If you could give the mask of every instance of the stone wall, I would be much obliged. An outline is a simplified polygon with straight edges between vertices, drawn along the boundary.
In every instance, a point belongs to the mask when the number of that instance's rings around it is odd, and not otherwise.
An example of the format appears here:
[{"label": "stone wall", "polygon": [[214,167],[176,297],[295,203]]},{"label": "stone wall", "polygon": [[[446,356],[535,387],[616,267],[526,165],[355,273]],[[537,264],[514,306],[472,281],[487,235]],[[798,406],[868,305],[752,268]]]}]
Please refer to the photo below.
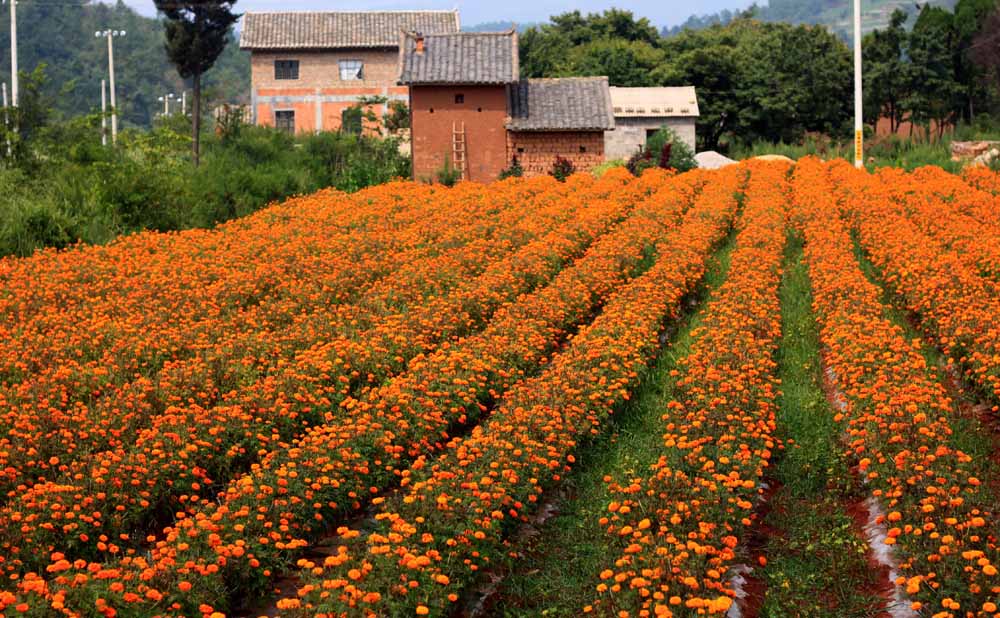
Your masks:
[{"label": "stone wall", "polygon": [[691,117],[662,117],[658,118],[636,117],[615,117],[616,130],[605,132],[605,152],[608,159],[627,159],[645,145],[647,132],[656,130],[665,125],[671,127],[678,135],[694,152],[696,147],[695,118]]},{"label": "stone wall", "polygon": [[589,132],[507,132],[507,142],[508,160],[512,161],[515,155],[523,168],[526,177],[548,174],[552,168],[557,156],[570,160],[578,172],[588,171],[604,162],[604,133],[597,131]]}]

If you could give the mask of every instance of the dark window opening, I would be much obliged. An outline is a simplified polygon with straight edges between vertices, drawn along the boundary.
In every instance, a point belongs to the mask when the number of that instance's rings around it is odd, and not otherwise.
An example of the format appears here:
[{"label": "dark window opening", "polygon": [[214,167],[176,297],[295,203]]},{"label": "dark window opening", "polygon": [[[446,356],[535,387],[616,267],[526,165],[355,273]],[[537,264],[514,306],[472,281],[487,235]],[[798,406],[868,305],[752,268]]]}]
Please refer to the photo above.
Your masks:
[{"label": "dark window opening", "polygon": [[586,146],[582,145],[579,148],[579,152],[582,153],[586,153],[587,151]]},{"label": "dark window opening", "polygon": [[275,80],[297,80],[299,77],[299,60],[275,60],[274,64],[275,76]]},{"label": "dark window opening", "polygon": [[429,113],[433,114],[434,112],[434,108],[430,108],[429,111]]},{"label": "dark window opening", "polygon": [[478,107],[480,108],[477,108],[477,112],[481,112],[483,111],[482,107]]},{"label": "dark window opening", "polygon": [[657,133],[660,129],[647,129],[646,132],[646,136],[647,140]]},{"label": "dark window opening", "polygon": [[341,131],[346,134],[359,135],[362,133],[363,121],[362,123],[363,116],[361,107],[357,106],[353,106],[343,110],[341,118]]},{"label": "dark window opening", "polygon": [[294,134],[295,128],[294,111],[288,110],[283,111],[275,111],[275,126],[277,129],[285,132]]},{"label": "dark window opening", "polygon": [[464,104],[464,94],[456,94],[454,98],[455,102],[455,104]]},{"label": "dark window opening", "polygon": [[519,154],[523,154],[525,151],[526,150],[522,147],[518,147],[517,150],[517,151]]}]

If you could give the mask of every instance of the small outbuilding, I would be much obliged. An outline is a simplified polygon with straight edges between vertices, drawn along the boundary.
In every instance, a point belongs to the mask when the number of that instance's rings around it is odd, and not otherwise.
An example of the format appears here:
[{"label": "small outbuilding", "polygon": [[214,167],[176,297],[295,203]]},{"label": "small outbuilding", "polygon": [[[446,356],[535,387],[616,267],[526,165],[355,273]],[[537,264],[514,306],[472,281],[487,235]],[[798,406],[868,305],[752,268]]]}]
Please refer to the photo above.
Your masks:
[{"label": "small outbuilding", "polygon": [[698,102],[694,86],[680,87],[610,87],[610,94],[616,130],[605,133],[605,152],[608,159],[626,159],[645,146],[647,138],[665,125],[673,129],[680,139],[694,151],[696,147],[696,135],[695,124],[699,114]]},{"label": "small outbuilding", "polygon": [[615,128],[607,77],[544,79],[520,79],[519,74],[518,41],[515,30],[499,32],[432,34],[405,32],[400,43],[399,84],[409,87],[414,178],[431,181],[449,165],[465,180],[491,182],[516,159],[527,176],[547,174],[559,157],[569,160],[577,171],[586,171],[604,162],[605,132]]},{"label": "small outbuilding", "polygon": [[613,130],[616,124],[612,115],[607,77],[576,77],[572,78],[526,79],[511,87],[511,117],[508,123],[508,161],[518,160],[526,176],[547,174],[553,167],[557,157],[569,160],[577,171],[589,170],[605,162],[604,147],[605,132]]}]

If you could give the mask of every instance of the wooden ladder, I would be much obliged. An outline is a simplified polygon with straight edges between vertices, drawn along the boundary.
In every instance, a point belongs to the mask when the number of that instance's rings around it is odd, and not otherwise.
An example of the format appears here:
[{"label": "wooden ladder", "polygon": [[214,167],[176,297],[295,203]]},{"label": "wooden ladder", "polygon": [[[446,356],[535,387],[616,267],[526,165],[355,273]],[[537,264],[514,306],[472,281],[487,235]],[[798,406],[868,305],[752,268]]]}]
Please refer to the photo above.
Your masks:
[{"label": "wooden ladder", "polygon": [[466,139],[465,123],[463,121],[460,125],[456,122],[453,123],[453,138],[452,143],[453,153],[453,163],[460,175],[460,180],[467,180],[467,162]]}]

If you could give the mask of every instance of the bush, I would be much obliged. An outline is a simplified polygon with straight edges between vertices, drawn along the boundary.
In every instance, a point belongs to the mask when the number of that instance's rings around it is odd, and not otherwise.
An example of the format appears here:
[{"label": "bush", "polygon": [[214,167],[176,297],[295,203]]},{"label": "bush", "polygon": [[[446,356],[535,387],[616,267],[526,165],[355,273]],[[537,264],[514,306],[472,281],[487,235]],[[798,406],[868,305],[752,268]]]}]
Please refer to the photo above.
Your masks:
[{"label": "bush", "polygon": [[498,177],[499,180],[503,180],[507,178],[516,177],[523,177],[523,169],[517,157],[514,156],[509,167],[501,171]]},{"label": "bush", "polygon": [[549,173],[552,176],[561,182],[565,182],[565,180],[575,172],[575,166],[571,161],[561,156],[557,155],[552,168]]},{"label": "bush", "polygon": [[12,168],[0,169],[0,191],[6,196],[0,208],[0,255],[27,255],[41,247],[63,247],[76,242],[102,243],[124,234],[146,229],[165,231],[208,226],[256,211],[271,202],[330,186],[349,191],[411,175],[410,159],[399,152],[399,140],[347,135],[333,132],[295,136],[273,129],[233,123],[230,129],[204,137],[201,166],[193,169],[190,160],[190,137],[176,131],[186,119],[176,114],[177,122],[161,122],[151,131],[122,130],[117,146],[100,146],[100,116],[94,115],[37,129],[31,150],[34,155]]},{"label": "bush", "polygon": [[444,158],[443,166],[437,171],[436,176],[437,182],[447,187],[451,187],[458,183],[461,179],[462,175],[461,171],[454,167],[450,157],[446,154]]},{"label": "bush", "polygon": [[[647,139],[646,150],[655,158],[660,167],[674,169],[680,173],[688,171],[697,167],[692,149],[668,126],[663,126]],[[663,162],[659,160],[664,153],[668,154]]]}]

